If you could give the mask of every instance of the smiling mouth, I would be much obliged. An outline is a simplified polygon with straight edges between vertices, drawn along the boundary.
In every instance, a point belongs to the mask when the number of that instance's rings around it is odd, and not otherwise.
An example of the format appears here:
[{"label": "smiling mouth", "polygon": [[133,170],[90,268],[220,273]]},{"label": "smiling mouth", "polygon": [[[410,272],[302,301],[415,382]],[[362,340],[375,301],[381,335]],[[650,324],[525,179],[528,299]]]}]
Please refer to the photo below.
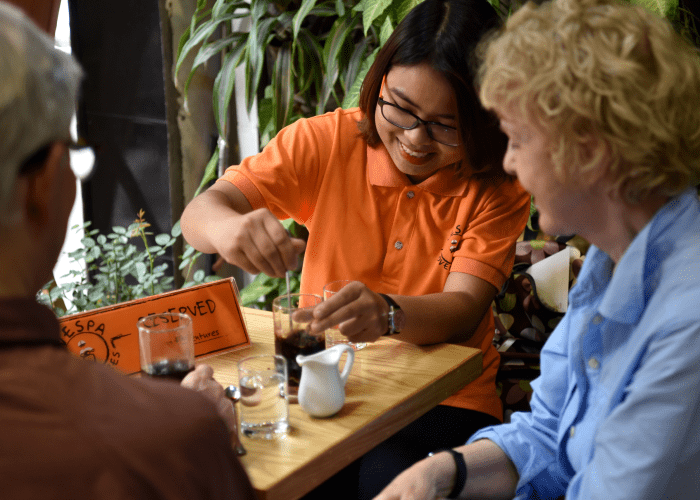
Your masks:
[{"label": "smiling mouth", "polygon": [[399,142],[401,148],[403,152],[415,158],[425,158],[431,153],[427,152],[419,152],[411,150],[404,145],[403,143]]}]

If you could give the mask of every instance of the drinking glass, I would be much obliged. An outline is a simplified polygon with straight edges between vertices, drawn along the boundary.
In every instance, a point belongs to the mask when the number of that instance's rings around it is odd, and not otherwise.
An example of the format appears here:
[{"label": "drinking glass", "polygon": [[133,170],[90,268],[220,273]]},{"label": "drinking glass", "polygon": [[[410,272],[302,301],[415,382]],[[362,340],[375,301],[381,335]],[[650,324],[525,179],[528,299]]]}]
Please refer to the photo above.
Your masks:
[{"label": "drinking glass", "polygon": [[287,394],[287,362],[282,356],[274,355],[260,355],[244,358],[238,362],[238,368],[240,392],[240,425],[241,431],[246,437],[270,439],[288,431],[289,425],[289,414]]},{"label": "drinking glass", "polygon": [[[338,325],[326,330],[326,340],[327,348],[337,344],[348,344],[356,351],[363,349],[368,344],[364,343],[356,343],[348,341],[347,337],[346,337],[340,333]],[[350,280],[337,280],[339,281],[334,281],[327,284],[323,287],[323,299],[328,300],[333,295],[338,292],[344,287],[352,281]]]},{"label": "drinking glass", "polygon": [[282,295],[274,299],[272,305],[274,323],[275,353],[284,357],[287,361],[288,373],[288,389],[291,396],[297,396],[301,373],[301,369],[296,360],[298,354],[307,355],[322,351],[326,348],[325,332],[314,334],[310,333],[310,325],[313,319],[312,312],[314,307],[323,301],[319,295],[294,293],[287,295]]},{"label": "drinking glass", "polygon": [[189,315],[180,313],[168,312],[157,314],[152,314],[138,320],[137,325],[139,333],[140,365],[143,372],[153,377],[166,378],[181,381],[195,366],[195,356],[192,320]]}]

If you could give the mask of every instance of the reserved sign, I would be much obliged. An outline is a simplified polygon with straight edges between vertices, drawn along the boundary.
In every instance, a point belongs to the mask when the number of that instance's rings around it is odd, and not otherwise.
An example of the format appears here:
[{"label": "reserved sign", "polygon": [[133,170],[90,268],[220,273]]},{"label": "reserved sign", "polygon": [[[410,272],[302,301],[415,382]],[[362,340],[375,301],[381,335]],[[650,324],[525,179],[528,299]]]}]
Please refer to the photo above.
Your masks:
[{"label": "reserved sign", "polygon": [[139,319],[150,314],[168,312],[187,313],[193,321],[195,357],[198,358],[249,346],[250,342],[237,296],[237,288],[233,277],[221,280],[89,311],[59,318],[61,337],[71,352],[84,359],[111,365],[127,374],[140,372],[139,345],[137,323]]}]

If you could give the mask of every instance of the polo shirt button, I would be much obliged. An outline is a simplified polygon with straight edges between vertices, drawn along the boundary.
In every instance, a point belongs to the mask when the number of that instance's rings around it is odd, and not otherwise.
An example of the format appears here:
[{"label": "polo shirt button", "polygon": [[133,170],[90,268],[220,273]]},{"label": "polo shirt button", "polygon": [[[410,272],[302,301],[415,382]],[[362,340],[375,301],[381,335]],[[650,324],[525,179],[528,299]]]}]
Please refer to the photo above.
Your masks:
[{"label": "polo shirt button", "polygon": [[601,315],[597,314],[593,319],[592,321],[594,325],[599,325],[602,321],[603,319]]},{"label": "polo shirt button", "polygon": [[401,250],[403,247],[403,243],[400,241],[396,241],[394,245],[394,246],[397,250]]},{"label": "polo shirt button", "polygon": [[571,426],[570,431],[570,437],[573,438],[575,434],[575,426]]},{"label": "polo shirt button", "polygon": [[589,359],[588,364],[591,369],[596,370],[598,369],[600,365],[599,361],[595,358],[594,359],[593,357]]},{"label": "polo shirt button", "polygon": [[410,199],[414,198],[415,194],[413,191],[409,191],[407,194],[407,197]]}]

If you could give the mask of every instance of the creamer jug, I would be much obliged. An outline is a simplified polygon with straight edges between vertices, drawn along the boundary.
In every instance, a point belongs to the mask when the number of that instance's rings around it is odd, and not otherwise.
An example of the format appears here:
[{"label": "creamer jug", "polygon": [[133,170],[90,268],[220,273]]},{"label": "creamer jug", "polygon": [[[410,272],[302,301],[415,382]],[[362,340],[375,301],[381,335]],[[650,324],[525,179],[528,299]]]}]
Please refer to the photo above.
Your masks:
[{"label": "creamer jug", "polygon": [[[345,385],[354,361],[354,350],[350,345],[340,344],[308,356],[298,355],[296,359],[302,370],[298,396],[299,404],[305,412],[314,417],[327,417],[336,413],[343,407],[345,400]],[[344,352],[348,353],[342,372],[339,372],[339,365],[341,357]]]}]

